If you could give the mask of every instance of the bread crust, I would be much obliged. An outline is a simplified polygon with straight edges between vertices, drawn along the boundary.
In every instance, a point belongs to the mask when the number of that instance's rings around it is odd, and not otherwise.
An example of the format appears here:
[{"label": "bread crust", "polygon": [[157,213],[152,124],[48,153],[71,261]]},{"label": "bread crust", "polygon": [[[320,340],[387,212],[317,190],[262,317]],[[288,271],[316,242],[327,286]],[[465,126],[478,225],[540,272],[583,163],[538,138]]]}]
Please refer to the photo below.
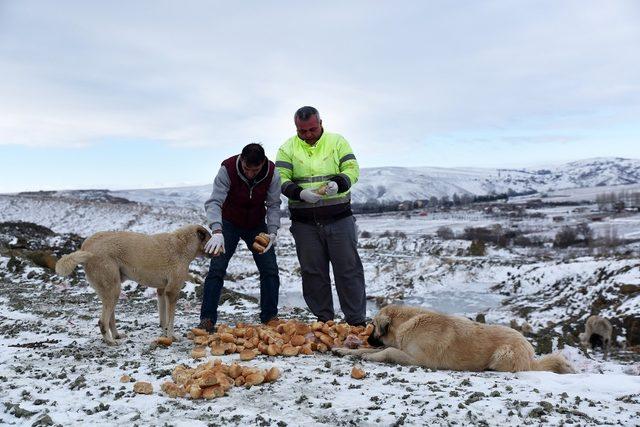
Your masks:
[{"label": "bread crust", "polygon": [[264,253],[270,241],[270,238],[268,234],[264,233],[259,233],[255,238],[255,240],[252,246],[253,250],[261,254]]},{"label": "bread crust", "polygon": [[269,244],[270,239],[269,235],[265,233],[261,233],[257,235],[255,239],[255,242],[259,243],[261,246],[265,246]]}]

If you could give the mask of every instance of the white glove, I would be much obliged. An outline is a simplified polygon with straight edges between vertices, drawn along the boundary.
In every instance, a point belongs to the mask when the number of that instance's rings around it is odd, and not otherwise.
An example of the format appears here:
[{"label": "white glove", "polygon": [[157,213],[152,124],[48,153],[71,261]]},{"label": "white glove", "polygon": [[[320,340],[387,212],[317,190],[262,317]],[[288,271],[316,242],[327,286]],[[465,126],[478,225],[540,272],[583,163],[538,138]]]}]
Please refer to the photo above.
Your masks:
[{"label": "white glove", "polygon": [[322,196],[318,194],[314,191],[311,189],[303,189],[300,194],[300,198],[304,201],[308,203],[314,204],[318,202],[322,197]]},{"label": "white glove", "polygon": [[269,242],[265,248],[263,254],[267,252],[272,246],[275,246],[277,235],[274,233],[270,234],[269,235]]},{"label": "white glove", "polygon": [[222,233],[214,233],[207,243],[205,245],[204,251],[215,256],[225,252],[224,243],[224,237]]},{"label": "white glove", "polygon": [[328,196],[332,196],[338,193],[338,184],[334,181],[329,181],[326,186],[325,194]]}]

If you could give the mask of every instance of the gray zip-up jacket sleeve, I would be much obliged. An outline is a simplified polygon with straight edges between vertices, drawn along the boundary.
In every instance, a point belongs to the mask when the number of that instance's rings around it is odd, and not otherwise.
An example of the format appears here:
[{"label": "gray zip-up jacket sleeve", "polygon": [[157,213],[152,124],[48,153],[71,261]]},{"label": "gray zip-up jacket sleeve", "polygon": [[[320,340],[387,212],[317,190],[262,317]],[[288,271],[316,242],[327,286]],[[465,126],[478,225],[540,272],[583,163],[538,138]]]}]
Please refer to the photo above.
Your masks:
[{"label": "gray zip-up jacket sleeve", "polygon": [[212,192],[208,200],[204,203],[206,215],[211,231],[222,230],[222,206],[227,196],[230,186],[230,179],[226,168],[222,166],[214,180]]},{"label": "gray zip-up jacket sleeve", "polygon": [[[212,194],[205,203],[205,210],[208,223],[212,231],[218,230],[222,230],[222,206],[227,196],[230,186],[230,179],[226,168],[222,166],[214,180]],[[274,168],[274,173],[267,192],[267,196],[265,201],[266,211],[266,221],[268,233],[272,234],[276,234],[280,226],[281,218],[281,213],[280,209],[281,203],[280,193],[281,179],[278,171]]]},{"label": "gray zip-up jacket sleeve", "polygon": [[279,229],[281,222],[281,212],[280,208],[281,204],[281,178],[278,171],[275,167],[273,175],[267,194],[267,197],[265,201],[266,209],[266,220],[268,233],[273,234],[277,234],[277,230]]}]

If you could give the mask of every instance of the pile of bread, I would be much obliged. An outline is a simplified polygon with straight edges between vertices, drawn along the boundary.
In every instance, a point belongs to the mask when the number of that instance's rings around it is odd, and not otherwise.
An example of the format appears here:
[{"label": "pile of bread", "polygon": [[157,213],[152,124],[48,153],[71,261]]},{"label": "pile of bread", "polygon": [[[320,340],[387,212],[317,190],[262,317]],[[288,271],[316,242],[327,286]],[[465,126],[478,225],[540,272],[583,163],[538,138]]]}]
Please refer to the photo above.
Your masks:
[{"label": "pile of bread", "polygon": [[[172,381],[166,381],[161,386],[162,391],[172,398],[183,397],[189,397],[193,399],[211,399],[223,396],[234,386],[243,386],[247,387],[275,381],[280,377],[280,371],[276,366],[266,370],[248,366],[244,366],[234,362],[230,365],[225,364],[219,359],[215,359],[192,368],[179,364],[172,372]],[[152,385],[146,382],[135,382],[134,391],[140,394],[151,394],[153,390]]]},{"label": "pile of bread", "polygon": [[[188,338],[192,340],[196,346],[191,350],[191,356],[195,359],[206,358],[210,354],[214,356],[237,353],[243,361],[250,360],[259,355],[280,356],[312,355],[316,352],[323,353],[334,347],[347,347],[351,348],[368,347],[367,339],[373,331],[373,325],[361,326],[351,326],[345,323],[337,323],[333,321],[305,323],[294,320],[274,320],[265,325],[252,325],[239,323],[234,327],[226,325],[219,325],[216,333],[209,334],[206,330],[195,328],[188,333]],[[228,366],[217,358],[192,368],[182,365],[177,366],[172,373],[172,381],[163,382],[161,390],[171,397],[189,397],[193,399],[211,399],[223,396],[233,386],[244,386],[249,387],[278,379],[280,375],[279,368],[273,367],[267,370],[241,365],[235,362]],[[145,382],[135,382],[134,389],[135,393],[149,394],[153,392],[152,384]],[[361,379],[367,374],[359,367],[354,367],[351,373],[352,378]],[[125,375],[121,378],[122,382],[129,382],[131,378]],[[171,339],[165,343],[158,343],[164,345],[171,345]]]},{"label": "pile of bread", "polygon": [[293,320],[273,320],[266,325],[253,325],[239,324],[234,327],[219,325],[216,333],[210,334],[201,329],[192,329],[188,336],[196,346],[190,353],[195,360],[206,357],[208,352],[215,356],[219,356],[227,354],[239,353],[241,360],[250,360],[261,354],[272,356],[284,356],[311,355],[317,352],[323,353],[334,347],[348,347],[353,348],[368,347],[367,339],[373,330],[373,325],[361,326],[351,326],[345,323],[327,322],[314,322],[309,324]]}]

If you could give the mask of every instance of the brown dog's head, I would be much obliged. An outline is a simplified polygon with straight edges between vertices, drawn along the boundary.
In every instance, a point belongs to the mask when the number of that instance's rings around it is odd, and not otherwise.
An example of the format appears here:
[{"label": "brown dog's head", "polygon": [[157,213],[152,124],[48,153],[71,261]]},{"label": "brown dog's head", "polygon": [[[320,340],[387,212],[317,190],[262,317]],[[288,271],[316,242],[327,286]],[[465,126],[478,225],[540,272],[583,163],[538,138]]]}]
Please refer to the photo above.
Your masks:
[{"label": "brown dog's head", "polygon": [[367,340],[370,346],[376,347],[387,346],[395,339],[391,328],[392,319],[384,308],[373,318],[372,323],[374,327],[373,332],[369,336]]},{"label": "brown dog's head", "polygon": [[368,339],[368,343],[373,346],[396,346],[396,334],[398,327],[415,316],[426,313],[424,308],[398,305],[387,305],[380,310],[373,320],[374,329]]}]

